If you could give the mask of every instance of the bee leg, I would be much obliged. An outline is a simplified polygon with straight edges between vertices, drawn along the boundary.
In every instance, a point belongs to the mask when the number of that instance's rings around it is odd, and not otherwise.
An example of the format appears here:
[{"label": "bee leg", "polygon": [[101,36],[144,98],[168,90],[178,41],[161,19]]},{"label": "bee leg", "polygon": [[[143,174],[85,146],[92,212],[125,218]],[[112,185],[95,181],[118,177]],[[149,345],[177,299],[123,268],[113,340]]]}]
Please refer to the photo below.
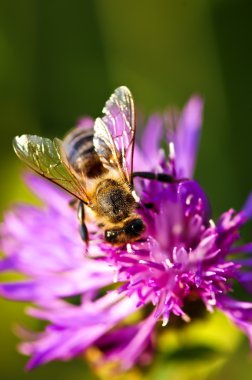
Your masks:
[{"label": "bee leg", "polygon": [[163,182],[170,183],[175,182],[175,178],[170,175],[163,173],[142,172],[141,172],[134,172],[133,174],[133,178],[138,177],[145,179],[153,180],[157,180],[161,182]]},{"label": "bee leg", "polygon": [[85,222],[85,213],[84,204],[81,200],[78,205],[77,214],[80,225],[79,230],[80,230],[80,234],[83,241],[88,245],[89,240],[88,231]]},{"label": "bee leg", "polygon": [[186,180],[185,178],[181,179],[177,179],[170,175],[165,173],[161,173],[143,172],[134,172],[133,174],[133,178],[137,177],[145,179],[154,180],[155,180],[166,183],[177,183]]}]

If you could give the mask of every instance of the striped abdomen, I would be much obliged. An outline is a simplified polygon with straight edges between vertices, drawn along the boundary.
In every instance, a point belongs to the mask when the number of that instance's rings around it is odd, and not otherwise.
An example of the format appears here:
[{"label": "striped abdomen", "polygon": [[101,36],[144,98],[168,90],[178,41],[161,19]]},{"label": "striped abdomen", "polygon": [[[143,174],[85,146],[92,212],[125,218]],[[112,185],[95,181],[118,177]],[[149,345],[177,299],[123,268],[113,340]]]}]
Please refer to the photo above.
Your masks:
[{"label": "striped abdomen", "polygon": [[93,141],[93,128],[78,127],[69,132],[64,140],[64,147],[69,161],[73,168],[77,173],[82,174],[89,178],[98,177],[106,171],[103,166],[94,148]]}]

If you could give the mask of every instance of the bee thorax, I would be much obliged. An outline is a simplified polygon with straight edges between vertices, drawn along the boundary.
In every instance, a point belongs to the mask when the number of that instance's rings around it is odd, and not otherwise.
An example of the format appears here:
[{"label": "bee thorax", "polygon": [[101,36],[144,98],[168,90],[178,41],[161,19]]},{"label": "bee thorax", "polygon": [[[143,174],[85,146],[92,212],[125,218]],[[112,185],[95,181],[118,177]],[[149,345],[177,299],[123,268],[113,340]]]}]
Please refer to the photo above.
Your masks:
[{"label": "bee thorax", "polygon": [[121,184],[115,180],[111,179],[106,179],[99,183],[96,189],[96,211],[98,215],[102,216],[106,216],[112,223],[116,223],[128,217],[131,212],[135,206],[135,201],[130,192],[130,191]]}]

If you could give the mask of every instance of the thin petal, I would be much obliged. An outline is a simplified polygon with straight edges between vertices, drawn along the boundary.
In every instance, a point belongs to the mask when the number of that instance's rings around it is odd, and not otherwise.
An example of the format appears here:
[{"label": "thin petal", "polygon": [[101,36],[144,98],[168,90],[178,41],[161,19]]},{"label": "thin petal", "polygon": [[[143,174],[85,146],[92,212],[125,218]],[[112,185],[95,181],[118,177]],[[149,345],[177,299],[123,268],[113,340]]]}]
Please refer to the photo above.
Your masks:
[{"label": "thin petal", "polygon": [[83,128],[85,128],[89,129],[93,127],[94,123],[94,120],[91,118],[87,116],[80,118],[77,123],[77,129],[78,127]]},{"label": "thin petal", "polygon": [[199,96],[193,96],[186,105],[179,120],[178,124],[177,129],[174,135],[175,157],[175,161],[177,176],[181,177],[192,178],[194,171],[196,159],[201,128],[202,123],[203,101]]},{"label": "thin petal", "polygon": [[88,291],[101,288],[112,283],[114,274],[113,270],[101,262],[97,267],[98,269],[101,264],[103,268],[101,271],[98,270],[91,271],[87,261],[87,265],[74,270],[60,273],[53,273],[49,276],[43,275],[32,280],[4,283],[0,283],[0,294],[4,297],[21,301],[31,301],[39,303],[39,302],[56,297],[65,297],[78,294],[81,294]]},{"label": "thin petal", "polygon": [[252,345],[252,302],[245,302],[237,301],[227,296],[218,296],[217,299],[217,305],[239,328],[246,333],[250,341],[251,347]]},{"label": "thin petal", "polygon": [[104,314],[100,314],[100,323],[97,323],[97,319],[94,319],[92,325],[92,318],[88,319],[88,325],[85,325],[85,320],[75,327],[53,326],[48,328],[45,332],[38,335],[38,339],[36,341],[20,344],[20,351],[27,355],[32,355],[32,358],[29,362],[27,368],[30,369],[53,360],[60,359],[66,360],[81,353],[115,325],[134,311],[136,307],[136,301],[133,297],[132,299],[126,298],[113,306],[108,315]]},{"label": "thin petal", "polygon": [[245,204],[243,208],[243,213],[244,211],[247,220],[252,218],[252,192],[247,199]]},{"label": "thin petal", "polygon": [[159,153],[160,148],[160,144],[163,132],[163,123],[162,118],[158,115],[154,115],[149,118],[149,119],[143,133],[142,142],[141,147],[142,145],[142,151],[145,157],[150,160],[150,161],[155,160]]}]

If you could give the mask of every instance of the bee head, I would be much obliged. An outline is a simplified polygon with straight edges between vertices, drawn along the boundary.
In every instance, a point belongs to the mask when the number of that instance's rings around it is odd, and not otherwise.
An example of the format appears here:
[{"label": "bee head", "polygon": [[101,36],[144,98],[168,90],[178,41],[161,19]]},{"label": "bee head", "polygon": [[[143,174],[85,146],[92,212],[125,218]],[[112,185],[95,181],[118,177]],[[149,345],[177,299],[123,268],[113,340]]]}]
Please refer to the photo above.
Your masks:
[{"label": "bee head", "polygon": [[141,233],[145,230],[145,226],[141,218],[136,218],[126,223],[124,227],[120,229],[116,229],[106,230],[105,233],[105,237],[106,241],[112,244],[122,244],[134,241],[141,237]]}]

